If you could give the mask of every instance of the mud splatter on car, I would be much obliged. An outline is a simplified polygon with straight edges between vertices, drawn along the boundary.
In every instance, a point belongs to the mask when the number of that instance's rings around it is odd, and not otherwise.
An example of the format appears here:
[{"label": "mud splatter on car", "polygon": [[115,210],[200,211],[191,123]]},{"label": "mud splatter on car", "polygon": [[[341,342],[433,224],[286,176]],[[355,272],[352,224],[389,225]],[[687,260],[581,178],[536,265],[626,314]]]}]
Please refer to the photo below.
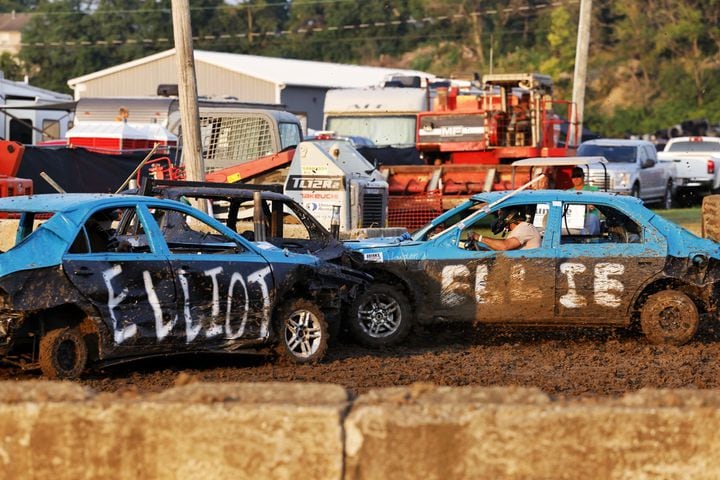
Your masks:
[{"label": "mud splatter on car", "polygon": [[[70,378],[79,376],[89,364],[100,365],[132,358],[188,352],[231,352],[246,348],[278,347],[282,354],[299,363],[312,363],[324,358],[333,322],[337,321],[342,302],[350,301],[367,278],[361,274],[310,255],[292,253],[265,242],[251,243],[216,220],[180,202],[130,195],[66,194],[0,199],[0,211],[18,217],[16,244],[0,255],[0,356],[7,361],[25,364],[37,362],[47,377]],[[159,228],[162,223],[172,223],[173,228]]]},{"label": "mud splatter on car", "polygon": [[[346,242],[346,246],[357,252],[361,268],[374,276],[376,282],[355,301],[349,321],[356,338],[367,346],[395,345],[403,340],[413,324],[426,324],[441,321],[543,326],[639,326],[651,343],[683,344],[693,337],[704,313],[715,318],[720,276],[720,245],[700,238],[653,213],[634,198],[604,193],[548,190],[542,191],[480,194],[437,218],[406,239],[382,242]],[[497,251],[475,238],[500,238],[493,230],[504,209],[522,212],[522,221],[532,225],[541,235],[539,247]]]}]

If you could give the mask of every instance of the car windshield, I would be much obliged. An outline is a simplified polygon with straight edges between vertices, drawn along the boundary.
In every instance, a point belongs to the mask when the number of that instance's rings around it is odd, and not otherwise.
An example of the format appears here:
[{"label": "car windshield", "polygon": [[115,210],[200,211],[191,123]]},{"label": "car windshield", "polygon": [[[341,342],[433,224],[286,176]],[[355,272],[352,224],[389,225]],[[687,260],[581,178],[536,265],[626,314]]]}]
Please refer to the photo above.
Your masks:
[{"label": "car windshield", "polygon": [[578,156],[602,156],[612,163],[633,163],[636,159],[636,147],[632,146],[619,146],[597,145],[590,145],[586,144],[580,146],[577,152]]},{"label": "car windshield", "polygon": [[470,200],[436,218],[419,229],[412,234],[412,239],[422,241],[428,240],[445,230],[454,226],[466,219],[471,215],[487,207],[487,203],[474,200]]},{"label": "car windshield", "polygon": [[417,120],[415,115],[400,115],[374,116],[343,116],[327,117],[327,129],[334,131],[337,135],[348,136],[354,135],[369,138],[376,146],[409,146],[414,145],[415,141]]},{"label": "car windshield", "polygon": [[720,152],[720,142],[700,141],[683,141],[670,144],[668,151],[673,152]]}]

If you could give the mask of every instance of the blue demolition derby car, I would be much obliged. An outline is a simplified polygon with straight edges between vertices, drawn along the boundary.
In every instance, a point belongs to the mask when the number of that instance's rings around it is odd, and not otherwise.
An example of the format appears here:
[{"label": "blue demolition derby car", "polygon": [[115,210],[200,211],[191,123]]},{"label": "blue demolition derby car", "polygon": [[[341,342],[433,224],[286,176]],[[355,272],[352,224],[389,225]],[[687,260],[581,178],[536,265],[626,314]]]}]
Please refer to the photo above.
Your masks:
[{"label": "blue demolition derby car", "polygon": [[367,276],[309,255],[291,253],[264,242],[252,243],[209,216],[180,202],[130,195],[67,194],[0,199],[1,216],[17,219],[17,233],[7,252],[0,252],[0,360],[32,365],[38,363],[45,376],[53,378],[77,378],[89,363],[102,364],[129,358],[185,352],[230,352],[240,349],[278,345],[281,353],[297,362],[314,362],[321,359],[327,350],[329,321],[338,321],[341,304],[351,300]]},{"label": "blue demolition derby car", "polygon": [[651,343],[683,344],[694,336],[702,314],[716,313],[720,275],[720,245],[698,237],[648,210],[636,198],[604,193],[548,190],[512,193],[498,192],[480,194],[435,219],[408,238],[387,242],[345,242],[361,263],[361,268],[372,275],[376,281],[358,297],[348,318],[349,328],[358,340],[372,347],[400,343],[415,323],[422,324],[437,321],[458,321],[520,325],[639,326]]}]

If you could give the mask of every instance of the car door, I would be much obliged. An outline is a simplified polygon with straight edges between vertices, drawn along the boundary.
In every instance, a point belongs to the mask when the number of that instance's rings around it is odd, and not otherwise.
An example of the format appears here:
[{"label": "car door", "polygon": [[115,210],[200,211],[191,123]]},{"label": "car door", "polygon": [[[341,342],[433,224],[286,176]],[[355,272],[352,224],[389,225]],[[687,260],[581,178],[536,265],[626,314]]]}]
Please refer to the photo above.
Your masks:
[{"label": "car door", "polygon": [[639,164],[639,174],[641,185],[641,196],[643,200],[657,198],[661,198],[664,194],[666,186],[664,171],[664,167],[658,163],[655,152],[649,149],[653,147],[643,146],[638,146]]},{"label": "car door", "polygon": [[[461,231],[452,231],[429,244],[421,268],[430,278],[434,278],[427,300],[434,302],[435,315],[452,320],[491,323],[544,323],[553,317],[555,252],[551,247],[552,236],[544,234],[540,248],[497,251],[485,249],[477,251],[467,249],[465,240],[470,232],[483,232],[490,235],[490,224],[495,218],[493,212],[468,225]],[[548,212],[548,204],[535,204],[526,206],[531,213],[529,219],[542,233]]]},{"label": "car door", "polygon": [[234,345],[265,341],[270,333],[270,316],[274,293],[274,282],[271,267],[264,257],[245,244],[219,223],[207,218],[202,218],[189,210],[155,207],[152,212],[169,250],[168,258],[177,282],[177,305],[178,315],[184,327],[183,341],[194,348],[230,348]]},{"label": "car door", "polygon": [[[176,314],[175,284],[172,271],[162,246],[155,244],[147,237],[142,220],[134,206],[127,205],[119,207],[101,208],[88,217],[63,260],[63,267],[70,280],[87,299],[97,308],[109,334],[113,347],[130,349],[139,346],[162,350],[168,347],[166,326],[172,324]],[[120,217],[130,219],[128,224],[133,226],[143,246],[133,249],[126,243],[117,243],[118,232],[114,230]]]},{"label": "car door", "polygon": [[[557,250],[555,317],[558,323],[624,325],[628,323],[631,303],[640,288],[651,278],[661,271],[665,264],[667,248],[665,239],[650,225],[643,225],[627,213],[609,204],[595,204],[595,208],[601,213],[603,229],[599,236],[586,236],[570,231],[561,225],[553,225],[553,229],[560,227]],[[580,200],[563,204],[563,224],[570,211],[586,210],[588,205]]]}]

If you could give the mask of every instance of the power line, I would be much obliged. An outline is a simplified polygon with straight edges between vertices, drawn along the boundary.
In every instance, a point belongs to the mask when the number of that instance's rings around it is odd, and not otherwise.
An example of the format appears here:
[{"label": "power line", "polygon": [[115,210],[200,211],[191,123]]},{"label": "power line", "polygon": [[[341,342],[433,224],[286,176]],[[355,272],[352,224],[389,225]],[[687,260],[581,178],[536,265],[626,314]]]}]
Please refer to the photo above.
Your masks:
[{"label": "power line", "polygon": [[[496,15],[500,13],[525,12],[562,6],[576,3],[580,0],[565,0],[531,6],[510,7],[503,9],[492,9],[464,14],[443,15],[418,19],[397,20],[323,27],[300,28],[293,30],[286,30],[259,32],[194,36],[193,41],[197,42],[223,40],[253,38],[251,39],[274,38],[295,35],[301,35],[328,32],[342,32],[362,31],[374,28],[396,27],[402,25],[415,26],[420,28],[441,22],[466,20],[468,16],[476,20],[479,16],[490,15]],[[169,38],[161,37],[160,38],[124,39],[109,39],[90,41],[68,41],[19,43],[21,47],[59,47],[123,45],[149,45],[158,44],[163,45],[171,42]],[[329,3],[338,3],[346,0],[323,0]],[[362,41],[373,39],[366,37]],[[400,38],[394,35],[393,39]]]}]

